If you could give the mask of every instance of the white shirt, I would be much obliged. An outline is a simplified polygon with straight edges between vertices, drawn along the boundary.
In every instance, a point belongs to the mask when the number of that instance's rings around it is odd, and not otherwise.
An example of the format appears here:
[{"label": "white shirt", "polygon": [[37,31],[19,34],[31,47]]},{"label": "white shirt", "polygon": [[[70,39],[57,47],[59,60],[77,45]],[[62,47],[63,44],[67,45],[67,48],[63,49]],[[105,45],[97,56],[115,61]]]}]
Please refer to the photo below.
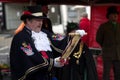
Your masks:
[{"label": "white shirt", "polygon": [[32,31],[32,37],[34,41],[35,46],[38,51],[52,51],[51,46],[50,48],[50,43],[47,37],[47,34],[41,31],[37,33],[37,32]]}]

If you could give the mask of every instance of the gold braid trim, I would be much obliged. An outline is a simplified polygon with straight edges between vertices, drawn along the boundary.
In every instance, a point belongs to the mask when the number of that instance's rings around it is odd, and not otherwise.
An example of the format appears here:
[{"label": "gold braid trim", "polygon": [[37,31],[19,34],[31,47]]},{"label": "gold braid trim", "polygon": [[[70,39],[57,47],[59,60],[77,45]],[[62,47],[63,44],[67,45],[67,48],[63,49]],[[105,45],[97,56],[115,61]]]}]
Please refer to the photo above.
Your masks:
[{"label": "gold braid trim", "polygon": [[22,77],[17,80],[25,80],[26,76],[31,72],[40,68],[48,65],[49,64],[47,60],[44,58],[43,58],[45,62],[36,66],[29,68]]},{"label": "gold braid trim", "polygon": [[51,71],[53,64],[53,60],[54,59],[50,58],[50,65],[48,69],[48,71]]},{"label": "gold braid trim", "polygon": [[82,53],[83,46],[83,42],[80,43],[79,51],[75,53],[74,54],[73,56],[78,59],[79,59]]},{"label": "gold braid trim", "polygon": [[63,52],[64,51],[54,46],[50,40],[49,38],[49,40],[51,45],[54,49],[55,50],[60,53],[61,53]]}]

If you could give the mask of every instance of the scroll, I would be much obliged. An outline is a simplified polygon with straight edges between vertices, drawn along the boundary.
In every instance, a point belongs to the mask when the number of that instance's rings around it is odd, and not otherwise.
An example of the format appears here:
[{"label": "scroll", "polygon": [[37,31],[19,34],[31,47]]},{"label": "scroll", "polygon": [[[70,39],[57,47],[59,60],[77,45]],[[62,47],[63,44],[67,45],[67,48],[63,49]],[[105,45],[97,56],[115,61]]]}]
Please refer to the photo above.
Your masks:
[{"label": "scroll", "polygon": [[63,52],[62,57],[60,58],[65,59],[67,59],[71,54],[78,43],[81,37],[79,33],[72,33],[68,34],[73,37],[72,38],[69,42],[67,46]]}]

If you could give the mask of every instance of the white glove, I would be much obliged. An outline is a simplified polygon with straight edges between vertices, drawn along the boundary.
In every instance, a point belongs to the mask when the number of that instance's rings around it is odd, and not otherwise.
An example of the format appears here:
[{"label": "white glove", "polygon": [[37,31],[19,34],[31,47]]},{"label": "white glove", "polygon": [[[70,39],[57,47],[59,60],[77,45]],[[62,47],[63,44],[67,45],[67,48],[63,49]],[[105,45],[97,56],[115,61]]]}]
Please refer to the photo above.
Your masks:
[{"label": "white glove", "polygon": [[77,30],[74,32],[78,33],[83,37],[84,35],[88,35],[87,34],[84,30]]},{"label": "white glove", "polygon": [[64,62],[63,64],[60,59],[62,57],[58,57],[54,59],[54,67],[63,67],[64,66]]}]

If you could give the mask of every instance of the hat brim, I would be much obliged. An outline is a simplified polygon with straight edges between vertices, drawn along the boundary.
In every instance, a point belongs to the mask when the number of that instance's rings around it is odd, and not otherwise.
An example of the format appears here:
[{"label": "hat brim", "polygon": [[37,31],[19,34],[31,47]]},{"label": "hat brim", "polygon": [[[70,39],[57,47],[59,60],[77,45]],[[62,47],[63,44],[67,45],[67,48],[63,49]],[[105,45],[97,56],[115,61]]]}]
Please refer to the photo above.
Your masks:
[{"label": "hat brim", "polygon": [[26,20],[27,18],[31,19],[35,18],[44,19],[48,18],[42,13],[40,12],[36,13],[28,14],[23,14],[20,19],[22,20]]}]

